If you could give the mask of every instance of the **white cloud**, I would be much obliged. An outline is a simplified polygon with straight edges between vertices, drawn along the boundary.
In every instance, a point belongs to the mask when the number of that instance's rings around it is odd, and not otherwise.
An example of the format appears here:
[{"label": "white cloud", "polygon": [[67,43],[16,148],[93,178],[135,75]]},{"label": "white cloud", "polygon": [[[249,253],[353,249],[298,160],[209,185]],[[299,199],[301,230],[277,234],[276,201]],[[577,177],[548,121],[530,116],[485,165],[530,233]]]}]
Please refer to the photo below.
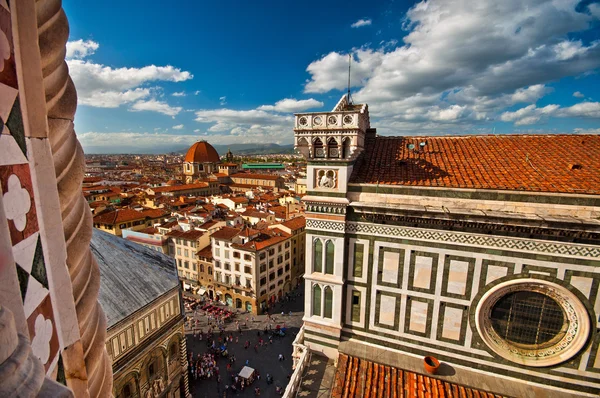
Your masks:
[{"label": "white cloud", "polygon": [[79,58],[83,58],[88,56],[94,54],[99,47],[98,43],[91,40],[85,40],[79,39],[79,40],[68,42],[66,45],[66,59]]},{"label": "white cloud", "polygon": [[[588,5],[589,13],[576,11],[578,0],[554,1],[524,0],[480,0],[474,8],[472,3],[459,0],[430,0],[417,3],[407,11],[403,42],[391,48],[385,45],[377,49],[363,47],[352,51],[352,86],[360,88],[353,93],[354,102],[368,103],[372,115],[388,118],[384,122],[395,122],[395,134],[412,133],[418,128],[448,127],[448,123],[466,128],[475,128],[478,122],[497,118],[510,106],[517,103],[532,104],[553,90],[547,84],[567,76],[575,76],[600,68],[600,41],[586,42],[570,39],[572,34],[593,29],[594,10]],[[334,90],[345,91],[347,86],[347,53],[331,52],[309,64],[307,68],[310,78],[305,85],[305,93],[324,93]],[[522,123],[547,117],[537,107],[533,115],[517,119]]]},{"label": "white cloud", "polygon": [[187,94],[183,91],[181,92],[176,92],[172,93],[172,96],[177,97],[185,97],[186,95]]},{"label": "white cloud", "polygon": [[200,133],[202,131],[200,129],[199,129],[192,130],[196,133]]},{"label": "white cloud", "polygon": [[169,106],[166,102],[162,102],[155,99],[151,99],[146,101],[144,100],[138,101],[131,106],[131,111],[152,111],[164,114],[173,117],[181,112],[182,107],[173,107]]},{"label": "white cloud", "polygon": [[184,126],[183,124],[178,124],[180,125],[173,126],[172,129],[177,130],[181,130],[185,127]]},{"label": "white cloud", "polygon": [[78,99],[80,104],[97,107],[113,108],[147,97],[151,94],[151,89],[142,86],[152,82],[166,81],[173,82],[182,82],[193,78],[192,74],[169,65],[165,66],[150,65],[139,68],[130,68],[124,67],[116,68],[96,63],[92,61],[76,58],[82,58],[92,55],[99,47],[97,42],[79,40],[67,43],[67,51],[71,58],[67,60],[69,71],[77,89]]},{"label": "white cloud", "polygon": [[600,118],[600,102],[584,102],[568,107],[562,107],[554,104],[539,108],[534,105],[530,105],[513,112],[503,112],[500,119],[507,122],[513,122],[517,125],[525,125],[534,124],[550,116],[559,117],[597,118]]},{"label": "white cloud", "polygon": [[591,128],[587,129],[581,128],[575,128],[573,132],[576,134],[600,134],[600,128]]},{"label": "white cloud", "polygon": [[320,108],[325,104],[312,98],[304,100],[298,100],[291,98],[287,98],[279,101],[274,104],[276,105],[263,105],[258,108],[260,110],[282,112],[299,112],[307,110],[313,108]]},{"label": "white cloud", "polygon": [[355,22],[352,24],[351,25],[352,28],[357,28],[365,26],[368,26],[372,24],[372,20],[370,19],[359,19],[359,20]]},{"label": "white cloud", "polygon": [[200,90],[196,90],[194,93],[194,95],[198,95],[202,92]]},{"label": "white cloud", "polygon": [[223,97],[219,97],[220,103],[220,105],[226,105],[227,103],[226,98],[228,97],[224,96],[221,96]]},{"label": "white cloud", "polygon": [[578,91],[577,91],[573,93],[573,97],[579,98],[583,98],[585,95],[582,93]]}]

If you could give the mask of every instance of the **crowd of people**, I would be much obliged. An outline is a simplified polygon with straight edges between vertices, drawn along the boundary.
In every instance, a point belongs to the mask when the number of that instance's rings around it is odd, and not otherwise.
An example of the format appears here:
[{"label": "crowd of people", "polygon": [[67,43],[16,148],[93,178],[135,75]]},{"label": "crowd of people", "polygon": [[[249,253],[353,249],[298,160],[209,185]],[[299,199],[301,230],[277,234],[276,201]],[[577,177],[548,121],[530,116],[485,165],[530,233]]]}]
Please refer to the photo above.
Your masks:
[{"label": "crowd of people", "polygon": [[220,380],[219,370],[217,362],[215,355],[211,353],[199,354],[194,359],[193,352],[189,352],[189,369],[192,376],[196,381],[198,378],[203,379],[215,379]]}]

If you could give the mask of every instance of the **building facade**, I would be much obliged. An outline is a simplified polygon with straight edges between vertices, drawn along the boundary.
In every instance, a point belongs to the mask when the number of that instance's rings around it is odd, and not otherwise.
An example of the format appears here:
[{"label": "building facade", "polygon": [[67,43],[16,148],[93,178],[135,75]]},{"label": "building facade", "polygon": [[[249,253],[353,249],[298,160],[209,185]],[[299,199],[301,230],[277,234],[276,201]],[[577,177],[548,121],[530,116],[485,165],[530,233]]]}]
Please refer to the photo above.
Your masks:
[{"label": "building facade", "polygon": [[600,272],[600,136],[568,136],[377,137],[370,125],[367,105],[350,105],[344,96],[331,113],[296,114],[295,129],[296,148],[307,157],[306,233],[305,342],[311,348],[336,359],[340,353],[423,374],[423,356],[435,356],[453,369],[452,375],[440,375],[444,380],[511,396],[595,396],[600,390],[600,336],[597,332]]},{"label": "building facade", "polygon": [[189,395],[184,317],[181,289],[174,260],[167,256],[133,242],[96,230],[93,235],[91,243],[92,251],[98,260],[101,279],[99,300],[107,315],[107,329],[106,348],[112,363],[114,379],[113,395],[120,398],[135,397],[145,398],[158,397],[181,398]]},{"label": "building facade", "polygon": [[263,314],[269,306],[282,298],[291,288],[291,235],[277,228],[264,231],[255,230],[250,228],[237,228],[225,227],[211,235],[214,273],[215,297],[230,306],[236,308],[242,308],[255,314]]}]

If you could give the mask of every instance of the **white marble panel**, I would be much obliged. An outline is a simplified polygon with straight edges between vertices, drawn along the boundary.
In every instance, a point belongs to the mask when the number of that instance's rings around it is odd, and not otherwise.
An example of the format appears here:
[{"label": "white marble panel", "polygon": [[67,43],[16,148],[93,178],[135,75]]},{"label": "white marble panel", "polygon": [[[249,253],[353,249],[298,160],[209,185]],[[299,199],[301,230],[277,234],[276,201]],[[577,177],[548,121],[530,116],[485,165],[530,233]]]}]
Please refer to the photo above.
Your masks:
[{"label": "white marble panel", "polygon": [[427,327],[428,303],[414,300],[412,300],[411,303],[410,316],[409,329],[416,332],[425,333]]},{"label": "white marble panel", "polygon": [[494,281],[507,275],[508,270],[506,267],[493,265],[488,265],[487,269],[486,282],[485,280],[486,285]]},{"label": "white marble panel", "polygon": [[442,337],[447,339],[459,341],[460,337],[461,326],[462,322],[463,310],[456,308],[446,306],[444,310],[444,317],[442,333]]},{"label": "white marble panel", "polygon": [[466,291],[466,286],[468,277],[469,263],[464,261],[451,260],[449,267],[448,284],[447,288],[447,292],[452,294],[465,295]]},{"label": "white marble panel", "polygon": [[593,284],[593,280],[592,278],[577,276],[572,276],[570,281],[571,285],[575,287],[576,288],[587,297],[589,298],[591,293],[591,289]]},{"label": "white marble panel", "polygon": [[399,267],[400,253],[394,252],[385,251],[384,253],[382,279],[383,282],[396,283],[398,279]]},{"label": "white marble panel", "polygon": [[431,257],[423,256],[416,256],[415,261],[415,267],[413,283],[414,287],[426,289],[430,289],[432,269],[432,264],[433,260]]},{"label": "white marble panel", "polygon": [[396,297],[384,295],[380,295],[380,300],[379,323],[384,324],[390,326],[394,326],[395,315],[396,301]]}]

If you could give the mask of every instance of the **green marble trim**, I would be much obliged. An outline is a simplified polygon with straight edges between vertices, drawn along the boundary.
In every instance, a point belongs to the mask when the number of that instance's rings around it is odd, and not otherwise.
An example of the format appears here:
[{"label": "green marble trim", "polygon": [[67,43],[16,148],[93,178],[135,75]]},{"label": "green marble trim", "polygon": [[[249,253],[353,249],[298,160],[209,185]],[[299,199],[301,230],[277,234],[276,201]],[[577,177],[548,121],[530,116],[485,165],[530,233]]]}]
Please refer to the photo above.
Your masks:
[{"label": "green marble trim", "polygon": [[320,340],[307,337],[305,337],[304,341],[317,344],[331,348],[336,349],[338,348],[339,344],[332,344],[328,342],[324,342]]},{"label": "green marble trim", "polygon": [[[412,245],[427,248],[434,248],[450,250],[460,250],[471,253],[478,253],[498,256],[513,257],[526,260],[528,259],[533,260],[586,266],[595,268],[600,267],[600,260],[589,260],[543,254],[537,254],[525,252],[518,252],[493,248],[489,248],[473,246],[466,246],[458,244],[452,244],[429,241],[419,241],[410,239],[378,236],[377,235],[376,240],[382,242],[386,242],[399,244]],[[360,233],[348,233],[348,237],[363,239],[369,239],[373,236]]]},{"label": "green marble trim", "polygon": [[316,332],[311,329],[306,329],[305,327],[305,336],[312,336],[324,338],[329,340],[333,340],[337,342],[339,342],[339,339],[335,336],[329,335],[331,334],[326,334],[318,332]]},{"label": "green marble trim", "polygon": [[[330,197],[337,198],[346,198],[346,193],[344,192],[333,192],[313,191],[307,191],[306,194],[312,196]],[[346,206],[342,204],[341,204],[333,203],[330,205]]]}]

